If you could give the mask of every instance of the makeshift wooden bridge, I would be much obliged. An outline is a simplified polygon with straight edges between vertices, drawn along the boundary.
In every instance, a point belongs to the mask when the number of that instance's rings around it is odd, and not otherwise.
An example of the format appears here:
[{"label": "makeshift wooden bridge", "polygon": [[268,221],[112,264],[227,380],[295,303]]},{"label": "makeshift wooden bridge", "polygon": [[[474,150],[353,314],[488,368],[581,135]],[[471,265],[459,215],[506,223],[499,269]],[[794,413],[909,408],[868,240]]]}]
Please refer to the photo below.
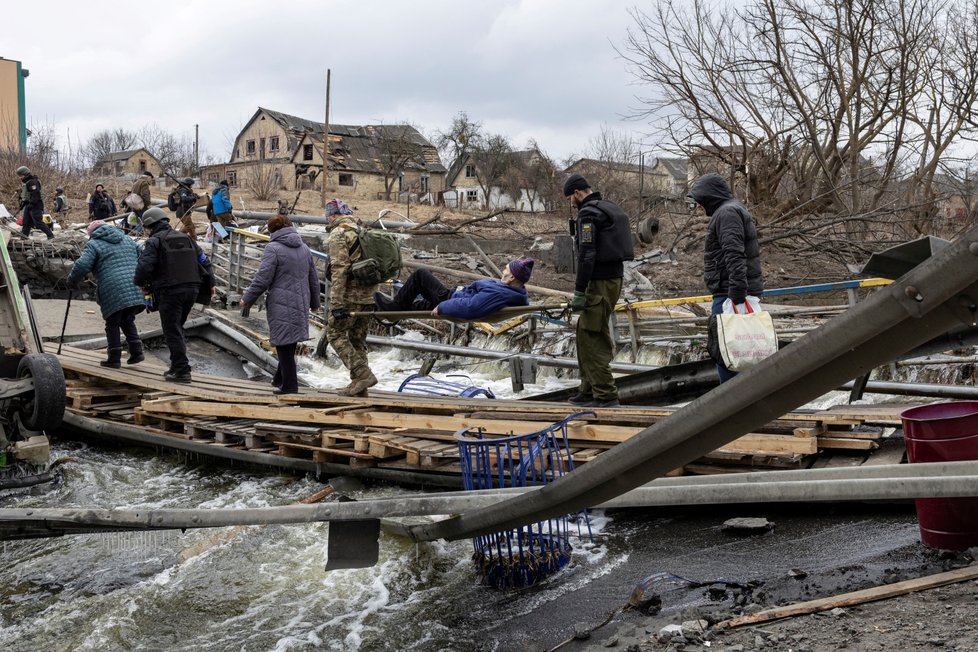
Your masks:
[{"label": "makeshift wooden bridge", "polygon": [[[275,396],[269,384],[195,373],[192,384],[173,384],[162,379],[163,366],[149,361],[115,370],[99,366],[104,354],[65,346],[59,358],[66,374],[68,423],[111,425],[106,432],[154,435],[147,442],[229,458],[232,451],[248,452],[246,460],[281,467],[379,477],[404,478],[404,472],[457,484],[462,473],[454,433],[463,428],[480,428],[488,435],[522,434],[535,431],[580,411],[567,403],[451,398],[370,390],[369,398],[342,397],[330,392],[302,389],[296,395]],[[790,413],[675,471],[671,475],[727,473],[760,469],[794,469],[899,462],[903,455],[902,440],[886,438],[899,423],[899,411],[907,406],[848,406],[828,410]],[[674,411],[669,409],[628,406],[585,413],[571,421],[568,430],[571,457],[576,465],[585,464]]]}]

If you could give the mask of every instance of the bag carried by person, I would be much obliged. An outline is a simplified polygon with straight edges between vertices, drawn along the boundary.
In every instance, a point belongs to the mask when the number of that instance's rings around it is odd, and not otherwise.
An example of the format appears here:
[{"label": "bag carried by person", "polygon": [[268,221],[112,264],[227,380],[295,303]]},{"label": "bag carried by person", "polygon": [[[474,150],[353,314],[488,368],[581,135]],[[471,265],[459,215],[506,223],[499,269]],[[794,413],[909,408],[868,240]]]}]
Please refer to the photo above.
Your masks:
[{"label": "bag carried by person", "polygon": [[374,285],[385,281],[396,276],[401,268],[401,255],[399,242],[396,236],[390,232],[368,229],[358,229],[356,242],[350,254],[359,246],[362,253],[361,259],[350,266],[350,275],[362,285]]},{"label": "bag carried by person", "polygon": [[139,211],[143,210],[146,207],[142,197],[136,193],[130,192],[125,198],[125,202],[130,210]]},{"label": "bag carried by person", "polygon": [[175,212],[180,208],[181,204],[181,195],[175,190],[168,194],[167,199],[167,205],[168,209]]},{"label": "bag carried by person", "polygon": [[709,321],[707,346],[710,357],[723,365],[730,371],[739,372],[755,365],[778,350],[778,342],[771,314],[762,310],[756,297],[749,297],[745,305],[746,311],[738,313],[736,305],[730,304],[731,311],[711,316]]}]

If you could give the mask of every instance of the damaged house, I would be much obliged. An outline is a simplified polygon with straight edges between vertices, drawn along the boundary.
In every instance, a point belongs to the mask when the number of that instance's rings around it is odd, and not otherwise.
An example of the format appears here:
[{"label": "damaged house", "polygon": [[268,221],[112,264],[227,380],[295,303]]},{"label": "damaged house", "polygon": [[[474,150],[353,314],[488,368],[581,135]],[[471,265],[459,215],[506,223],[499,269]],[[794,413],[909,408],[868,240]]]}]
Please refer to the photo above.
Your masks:
[{"label": "damaged house", "polygon": [[150,153],[145,147],[131,150],[111,152],[98,159],[95,163],[92,171],[96,176],[109,177],[128,177],[133,178],[147,171],[158,177],[162,175],[162,165],[157,158]]},{"label": "damaged house", "polygon": [[[406,125],[383,125],[351,126],[330,124],[328,141],[329,168],[326,180],[328,191],[346,197],[369,199],[396,198],[399,193],[409,191],[419,196],[442,191],[447,170],[441,163],[436,148],[413,127]],[[260,107],[237,136],[228,163],[206,166],[201,169],[202,180],[215,183],[225,178],[231,186],[247,187],[254,182],[268,183],[279,189],[322,188],[324,124]]]},{"label": "damaged house", "polygon": [[444,194],[444,202],[447,206],[465,208],[510,209],[527,212],[543,212],[553,210],[560,198],[555,196],[555,190],[561,181],[557,179],[557,171],[552,162],[537,149],[521,151],[468,153],[458,158],[448,171],[447,182],[450,189]]}]

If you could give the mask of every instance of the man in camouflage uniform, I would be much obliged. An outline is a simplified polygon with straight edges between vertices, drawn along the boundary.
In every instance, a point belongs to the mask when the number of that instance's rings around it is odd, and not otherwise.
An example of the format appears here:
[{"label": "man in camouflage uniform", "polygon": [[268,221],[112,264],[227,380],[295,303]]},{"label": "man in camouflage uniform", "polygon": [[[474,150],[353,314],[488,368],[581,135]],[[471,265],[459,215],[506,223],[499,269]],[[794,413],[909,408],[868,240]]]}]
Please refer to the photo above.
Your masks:
[{"label": "man in camouflage uniform", "polygon": [[[341,396],[366,396],[368,388],[376,385],[378,381],[368,366],[366,340],[370,318],[365,314],[373,309],[376,285],[362,285],[350,275],[350,266],[362,257],[357,237],[357,227],[351,216],[353,211],[341,200],[334,199],[327,203],[325,212],[329,222],[330,235],[328,241],[331,268],[330,311],[327,320],[327,338],[350,373],[351,383],[337,392]],[[355,317],[350,316],[350,312],[362,313]]]}]

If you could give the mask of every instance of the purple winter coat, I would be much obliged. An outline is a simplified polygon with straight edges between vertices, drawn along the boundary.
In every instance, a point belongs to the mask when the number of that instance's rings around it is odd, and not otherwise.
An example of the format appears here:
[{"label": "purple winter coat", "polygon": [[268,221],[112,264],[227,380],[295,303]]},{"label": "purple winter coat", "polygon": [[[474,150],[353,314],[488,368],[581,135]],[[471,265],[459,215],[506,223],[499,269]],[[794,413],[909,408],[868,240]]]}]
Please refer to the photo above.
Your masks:
[{"label": "purple winter coat", "polygon": [[287,345],[309,339],[308,311],[320,308],[320,292],[319,279],[310,250],[303,242],[294,227],[284,227],[273,233],[263,253],[258,271],[242,298],[242,303],[253,304],[262,293],[267,291],[266,314],[269,327],[270,341],[273,346]]}]

